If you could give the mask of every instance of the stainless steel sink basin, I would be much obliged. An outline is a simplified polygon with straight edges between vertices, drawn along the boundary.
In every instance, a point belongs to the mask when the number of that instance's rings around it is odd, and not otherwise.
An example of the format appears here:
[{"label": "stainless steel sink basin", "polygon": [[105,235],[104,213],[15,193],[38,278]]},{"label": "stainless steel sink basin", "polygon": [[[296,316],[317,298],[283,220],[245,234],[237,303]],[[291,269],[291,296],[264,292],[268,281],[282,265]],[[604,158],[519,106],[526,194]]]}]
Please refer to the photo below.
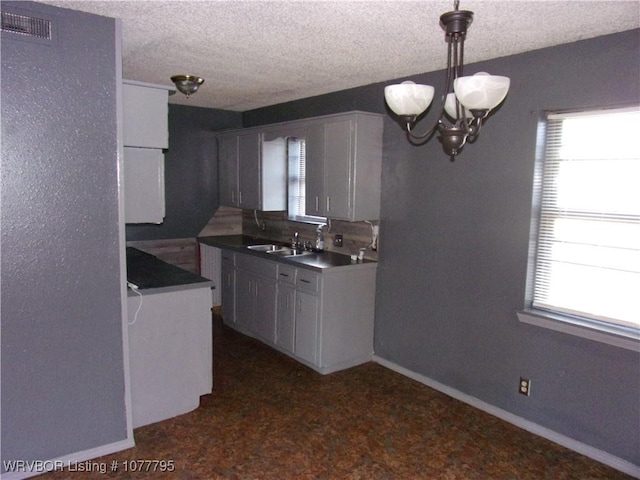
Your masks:
[{"label": "stainless steel sink basin", "polygon": [[273,244],[263,244],[259,245],[251,245],[246,248],[257,251],[270,253],[274,252],[278,252],[286,249],[287,250],[291,250],[287,247],[285,247],[281,245]]},{"label": "stainless steel sink basin", "polygon": [[302,256],[314,254],[310,251],[293,249],[284,246],[282,250],[267,252],[268,253],[279,256],[286,257]]},{"label": "stainless steel sink basin", "polygon": [[274,244],[262,244],[260,245],[251,245],[246,248],[256,251],[264,252],[273,255],[284,257],[289,257],[309,255],[314,252],[303,250],[297,249],[293,249],[290,247]]}]

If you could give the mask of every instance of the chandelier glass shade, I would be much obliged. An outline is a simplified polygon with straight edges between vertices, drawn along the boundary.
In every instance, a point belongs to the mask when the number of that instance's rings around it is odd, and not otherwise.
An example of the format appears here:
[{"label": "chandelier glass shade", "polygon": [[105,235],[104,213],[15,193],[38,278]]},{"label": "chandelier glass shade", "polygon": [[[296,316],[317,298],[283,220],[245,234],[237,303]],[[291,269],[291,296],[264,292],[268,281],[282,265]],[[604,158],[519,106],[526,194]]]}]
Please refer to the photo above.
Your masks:
[{"label": "chandelier glass shade", "polygon": [[435,92],[434,86],[420,85],[410,81],[386,86],[384,90],[386,103],[392,112],[400,118],[405,125],[408,138],[411,143],[421,145],[428,142],[437,131],[445,151],[452,161],[460,152],[465,144],[475,140],[487,115],[505,99],[511,82],[508,77],[491,75],[483,71],[471,76],[463,76],[464,43],[467,30],[473,19],[473,12],[458,9],[459,1],[455,0],[454,5],[455,10],[440,16],[441,25],[445,30],[448,49],[445,90],[441,98],[439,113],[432,127],[422,135],[414,133],[413,128],[418,120],[431,105]]}]

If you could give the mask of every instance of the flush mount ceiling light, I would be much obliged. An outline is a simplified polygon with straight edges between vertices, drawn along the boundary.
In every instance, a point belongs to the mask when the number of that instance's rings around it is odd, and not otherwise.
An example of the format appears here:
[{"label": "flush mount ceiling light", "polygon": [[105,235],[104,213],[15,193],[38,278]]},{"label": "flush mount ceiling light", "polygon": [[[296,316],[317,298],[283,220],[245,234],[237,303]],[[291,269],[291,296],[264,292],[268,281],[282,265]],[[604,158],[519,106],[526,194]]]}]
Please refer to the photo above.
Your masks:
[{"label": "flush mount ceiling light", "polygon": [[454,0],[454,11],[444,13],[440,18],[441,26],[445,30],[448,47],[446,78],[446,87],[442,97],[439,114],[434,125],[424,134],[414,134],[412,130],[417,120],[429,107],[434,96],[434,87],[427,85],[420,85],[410,81],[385,87],[385,100],[390,109],[406,124],[407,136],[411,143],[421,145],[427,143],[437,130],[445,151],[452,161],[461,151],[466,142],[472,143],[477,138],[484,120],[492,109],[498,106],[506,97],[510,82],[508,77],[490,75],[482,71],[472,76],[463,76],[464,43],[467,30],[473,19],[473,12],[458,9],[460,0]]},{"label": "flush mount ceiling light", "polygon": [[172,82],[175,84],[177,89],[188,97],[197,91],[200,85],[204,84],[204,79],[200,77],[191,75],[176,75],[171,77]]}]

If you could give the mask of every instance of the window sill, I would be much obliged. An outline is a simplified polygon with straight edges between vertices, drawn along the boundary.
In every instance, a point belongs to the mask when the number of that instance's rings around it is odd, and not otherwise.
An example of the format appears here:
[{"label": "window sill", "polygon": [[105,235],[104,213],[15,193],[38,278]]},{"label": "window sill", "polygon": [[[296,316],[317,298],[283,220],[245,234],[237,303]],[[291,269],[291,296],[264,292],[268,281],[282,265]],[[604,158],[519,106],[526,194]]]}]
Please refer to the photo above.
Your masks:
[{"label": "window sill", "polygon": [[288,221],[310,224],[319,226],[320,225],[326,225],[328,220],[324,217],[306,216],[292,216],[287,218]]},{"label": "window sill", "polygon": [[540,310],[534,310],[525,310],[517,311],[517,315],[520,322],[529,324],[604,343],[622,348],[640,352],[640,331],[632,328],[618,327],[553,313]]}]

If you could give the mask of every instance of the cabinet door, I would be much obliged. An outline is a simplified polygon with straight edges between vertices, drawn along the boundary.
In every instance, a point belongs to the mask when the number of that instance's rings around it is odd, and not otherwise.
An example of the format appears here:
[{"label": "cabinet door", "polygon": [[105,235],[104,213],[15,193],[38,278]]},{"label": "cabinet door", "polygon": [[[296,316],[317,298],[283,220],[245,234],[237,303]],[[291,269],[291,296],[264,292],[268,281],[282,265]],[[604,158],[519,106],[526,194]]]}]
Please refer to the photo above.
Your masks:
[{"label": "cabinet door", "polygon": [[291,285],[281,282],[278,283],[277,301],[276,332],[275,343],[289,352],[293,353],[294,349],[295,317],[295,309],[296,301],[295,288]]},{"label": "cabinet door", "polygon": [[236,269],[236,323],[239,328],[244,331],[252,332],[256,332],[255,319],[255,306],[256,302],[255,283],[253,276],[250,272],[240,269]]},{"label": "cabinet door", "polygon": [[295,346],[294,351],[295,355],[314,364],[318,362],[317,347],[318,303],[318,297],[314,295],[298,290],[296,293],[296,299],[297,307],[295,319]]},{"label": "cabinet door", "polygon": [[124,179],[125,223],[162,223],[165,215],[164,168],[164,157],[162,150],[146,148],[133,148],[125,147],[124,152]]},{"label": "cabinet door", "polygon": [[307,215],[320,216],[325,216],[325,212],[326,198],[324,184],[324,153],[325,145],[324,140],[325,136],[324,129],[324,125],[320,123],[308,127],[305,136],[306,145],[305,149],[306,161],[305,184],[305,212]]},{"label": "cabinet door", "polygon": [[326,199],[325,212],[327,217],[340,219],[350,219],[351,213],[351,187],[353,178],[352,143],[352,120],[342,120],[325,124],[324,169],[324,182]]},{"label": "cabinet door", "polygon": [[222,316],[225,324],[230,325],[234,325],[236,322],[235,308],[236,300],[236,282],[235,267],[233,261],[233,254],[222,252],[221,273],[221,292]]},{"label": "cabinet door", "polygon": [[274,280],[258,276],[254,277],[256,300],[256,309],[254,313],[256,326],[256,333],[265,340],[271,343],[275,343],[276,313],[276,296],[277,294],[276,281]]},{"label": "cabinet door", "polygon": [[219,186],[219,200],[221,205],[238,207],[238,136],[234,134],[222,136],[218,138]]},{"label": "cabinet door", "polygon": [[257,132],[253,131],[248,133],[238,134],[238,207],[246,209],[253,209],[260,210],[261,187],[260,152],[260,143],[261,135]]},{"label": "cabinet door", "polygon": [[123,140],[125,146],[151,148],[168,149],[168,90],[143,86],[123,84]]}]

